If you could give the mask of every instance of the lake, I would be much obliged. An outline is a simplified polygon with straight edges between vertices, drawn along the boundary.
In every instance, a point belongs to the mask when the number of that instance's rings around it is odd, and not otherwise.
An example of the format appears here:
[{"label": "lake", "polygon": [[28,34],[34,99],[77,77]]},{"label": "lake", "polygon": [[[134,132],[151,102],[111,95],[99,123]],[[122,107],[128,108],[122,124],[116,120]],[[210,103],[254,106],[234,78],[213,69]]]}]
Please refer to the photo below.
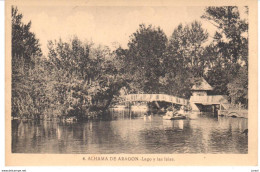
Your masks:
[{"label": "lake", "polygon": [[149,117],[144,116],[145,112],[132,112],[128,110],[111,110],[106,119],[81,122],[75,122],[67,123],[58,121],[12,120],[12,153],[41,153],[64,154],[131,154],[177,154],[190,153],[195,154],[199,153],[238,154],[248,154],[248,136],[242,133],[248,127],[248,120],[244,118],[218,117],[213,117],[209,114],[198,114],[195,119],[177,120],[163,120],[162,116],[158,114],[153,114]]}]

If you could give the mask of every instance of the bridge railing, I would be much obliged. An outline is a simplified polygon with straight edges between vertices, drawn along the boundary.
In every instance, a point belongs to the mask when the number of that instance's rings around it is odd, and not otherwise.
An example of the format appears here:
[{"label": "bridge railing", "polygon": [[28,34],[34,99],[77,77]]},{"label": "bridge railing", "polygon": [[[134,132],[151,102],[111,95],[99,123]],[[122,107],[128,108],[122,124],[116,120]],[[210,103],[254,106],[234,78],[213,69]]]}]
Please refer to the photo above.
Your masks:
[{"label": "bridge railing", "polygon": [[190,98],[190,102],[197,103],[206,103],[213,104],[228,103],[227,98],[225,96],[221,95],[209,95],[207,96],[191,96]]},{"label": "bridge railing", "polygon": [[130,95],[125,95],[124,98],[126,102],[141,101],[151,102],[154,101],[164,101],[177,104],[187,105],[189,101],[186,99],[181,98],[165,94],[128,94]]}]

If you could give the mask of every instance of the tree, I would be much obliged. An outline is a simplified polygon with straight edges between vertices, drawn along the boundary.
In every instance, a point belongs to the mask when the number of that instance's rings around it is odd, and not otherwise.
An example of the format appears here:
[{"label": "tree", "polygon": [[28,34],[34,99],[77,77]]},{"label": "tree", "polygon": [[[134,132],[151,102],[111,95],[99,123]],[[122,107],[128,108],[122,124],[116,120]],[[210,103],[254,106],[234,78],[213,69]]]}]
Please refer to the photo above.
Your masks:
[{"label": "tree", "polygon": [[[235,6],[229,6],[225,7],[207,7],[202,17],[214,25],[217,29],[213,41],[209,47],[208,45],[208,53],[212,54],[208,67],[209,71],[207,77],[210,84],[216,89],[213,90],[217,93],[228,94],[233,101],[237,103],[239,99],[239,101],[243,103],[247,103],[247,99],[248,79],[247,75],[248,71],[248,22],[247,18],[241,19],[240,15],[239,8]],[[248,16],[248,9],[246,6],[246,13]],[[241,94],[241,89],[245,89],[243,91]],[[234,98],[236,93],[238,97]]]},{"label": "tree", "polygon": [[204,75],[205,69],[205,65],[207,61],[206,57],[204,55],[204,49],[203,44],[208,40],[208,34],[206,30],[202,28],[201,23],[195,21],[191,23],[184,26],[180,24],[175,28],[169,40],[169,43],[165,55],[164,62],[166,74],[165,80],[166,80],[164,89],[169,91],[168,93],[178,96],[188,98],[190,95],[190,90],[192,83],[193,77],[200,77]]},{"label": "tree", "polygon": [[203,59],[203,49],[204,51],[203,44],[207,41],[208,37],[208,34],[206,30],[202,28],[202,24],[199,22],[195,21],[190,24],[184,26],[181,24],[176,28],[175,28],[169,41],[168,52],[171,57],[172,58],[168,58],[169,62],[178,64],[185,68],[188,67],[192,69],[193,68],[202,68],[202,72],[198,75],[203,75],[203,69],[205,59]]},{"label": "tree", "polygon": [[150,25],[148,27],[141,23],[138,30],[130,36],[130,40],[128,44],[129,49],[126,56],[125,61],[127,65],[127,72],[132,75],[132,80],[136,87],[136,92],[154,93],[158,93],[160,89],[159,77],[164,75],[163,63],[163,59],[164,53],[166,49],[167,43],[167,38],[164,32],[158,27],[156,28]]},{"label": "tree", "polygon": [[22,21],[23,16],[20,12],[19,14],[17,7],[12,7],[12,62],[13,72],[16,72],[16,69],[23,68],[21,69],[24,73],[23,69],[28,70],[29,66],[33,66],[35,57],[40,56],[42,55],[39,42],[34,33],[30,31],[31,26],[31,22],[24,24]]},{"label": "tree", "polygon": [[34,33],[30,31],[31,26],[31,22],[25,25],[22,21],[23,15],[19,13],[17,7],[12,7],[12,48],[11,52],[12,56],[12,116],[21,116],[26,115],[26,116],[34,114],[38,114],[40,109],[37,105],[36,95],[35,94],[39,85],[38,84],[42,79],[36,76],[35,72],[28,72],[34,70],[35,64],[39,56],[41,56],[41,51],[39,41],[36,37]]},{"label": "tree", "polygon": [[248,74],[246,68],[247,67],[241,67],[239,71],[236,78],[233,79],[227,86],[229,94],[231,99],[231,103],[236,104],[241,103],[247,107],[248,101]]},{"label": "tree", "polygon": [[227,61],[229,63],[238,63],[236,62],[248,64],[248,23],[247,19],[240,19],[240,13],[237,6],[228,6],[226,7],[207,7],[202,17],[207,20],[214,25],[218,29],[215,34],[214,39],[214,44],[219,47],[219,51],[222,55]]},{"label": "tree", "polygon": [[124,80],[122,76],[118,71],[116,65],[118,62],[114,55],[108,47],[100,46],[94,47],[93,43],[84,43],[76,37],[66,42],[60,40],[49,41],[48,47],[49,49],[49,61],[51,65],[51,72],[49,75],[50,78],[48,91],[53,90],[52,96],[53,98],[51,104],[55,105],[56,109],[65,114],[82,117],[90,111],[106,111],[115,97],[118,96],[119,89],[124,86]]}]

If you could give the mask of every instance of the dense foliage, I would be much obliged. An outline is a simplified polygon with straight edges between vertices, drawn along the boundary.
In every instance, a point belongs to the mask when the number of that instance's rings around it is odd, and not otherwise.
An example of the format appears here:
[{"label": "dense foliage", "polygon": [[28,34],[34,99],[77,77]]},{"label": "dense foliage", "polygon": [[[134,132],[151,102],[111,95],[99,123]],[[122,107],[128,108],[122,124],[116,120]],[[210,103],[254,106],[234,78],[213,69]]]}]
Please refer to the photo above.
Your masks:
[{"label": "dense foliage", "polygon": [[25,25],[22,21],[23,15],[18,12],[17,8],[13,7],[12,12],[12,115],[16,116],[37,118],[57,116],[77,116],[78,118],[91,117],[106,111],[111,104],[118,101],[119,96],[123,88],[125,93],[164,93],[186,98],[190,97],[190,90],[197,78],[203,77],[214,87],[213,94],[223,94],[228,95],[232,103],[241,103],[247,106],[248,100],[248,23],[247,19],[241,19],[238,7],[207,7],[202,17],[213,24],[217,30],[212,41],[208,39],[209,35],[200,22],[196,21],[184,25],[180,23],[173,31],[172,35],[168,38],[160,27],[148,26],[141,24],[137,30],[131,35],[126,50],[120,47],[112,52],[108,47],[98,46],[91,42],[82,42],[79,38],[75,37],[68,41],[58,40],[49,40],[48,45],[48,53],[47,57],[42,56],[39,41],[30,30],[31,22]]},{"label": "dense foliage", "polygon": [[206,60],[207,60],[204,55],[204,49],[203,44],[208,40],[208,34],[206,30],[202,28],[201,23],[195,21],[190,24],[186,25],[179,24],[174,30],[170,38],[166,55],[164,63],[165,63],[166,77],[165,76],[166,82],[165,89],[171,94],[176,95],[182,97],[189,98],[190,94],[190,89],[192,85],[194,77],[195,78],[204,76],[204,71]]},{"label": "dense foliage", "polygon": [[37,77],[30,77],[35,65],[37,57],[42,56],[38,38],[37,40],[34,33],[30,32],[31,22],[27,24],[22,23],[22,19],[23,15],[18,13],[18,9],[13,7],[12,8],[12,52],[11,50],[12,56],[12,115],[23,115],[36,114],[38,111],[37,106],[38,100],[37,102],[37,97],[33,96],[34,92],[34,88],[33,86],[37,85],[38,81]]},{"label": "dense foliage", "polygon": [[144,24],[141,24],[136,32],[131,35],[128,45],[129,49],[126,52],[126,56],[123,62],[127,65],[127,69],[126,73],[130,75],[134,86],[133,91],[144,93],[160,93],[160,87],[159,78],[165,73],[163,65],[164,52],[166,51],[167,42],[167,38],[165,34],[158,26],[158,28],[152,27],[150,24],[147,28]]},{"label": "dense foliage", "polygon": [[[210,84],[215,87],[215,93],[220,94],[228,94],[232,103],[241,103],[247,106],[248,100],[248,44],[248,18],[241,19],[238,7],[232,6],[227,7],[209,7],[205,9],[205,13],[202,17],[212,23],[217,29],[214,38],[212,42],[208,48],[209,54],[210,59],[209,60],[210,64],[207,78]],[[245,10],[246,16],[248,15],[248,8],[244,6]]]}]

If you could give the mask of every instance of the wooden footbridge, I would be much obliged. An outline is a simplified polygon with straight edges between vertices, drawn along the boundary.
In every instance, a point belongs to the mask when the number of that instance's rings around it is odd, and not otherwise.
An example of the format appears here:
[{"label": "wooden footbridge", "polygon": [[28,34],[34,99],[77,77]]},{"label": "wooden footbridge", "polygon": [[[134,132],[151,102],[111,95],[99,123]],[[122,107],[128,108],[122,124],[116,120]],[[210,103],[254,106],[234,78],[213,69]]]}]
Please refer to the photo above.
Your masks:
[{"label": "wooden footbridge", "polygon": [[181,105],[185,105],[183,106],[190,104],[192,108],[193,111],[197,111],[196,104],[209,105],[220,105],[219,114],[219,115],[230,116],[242,117],[247,118],[247,110],[241,111],[243,110],[237,110],[230,108],[232,109],[229,108],[229,104],[225,96],[220,95],[206,96],[191,96],[190,100],[170,95],[164,94],[130,94],[122,96],[121,102],[168,102],[174,104]]},{"label": "wooden footbridge", "polygon": [[165,94],[128,94],[123,97],[124,101],[125,102],[139,102],[137,101],[147,102],[162,101],[171,103],[175,104],[184,105],[188,105],[189,101],[189,100],[181,98],[178,97]]},{"label": "wooden footbridge", "polygon": [[230,104],[228,101],[227,96],[223,95],[208,95],[209,90],[210,91],[214,89],[208,84],[204,78],[199,79],[201,80],[200,84],[196,84],[191,88],[192,95],[189,100],[187,99],[177,97],[172,95],[162,94],[131,94],[123,95],[122,98],[121,102],[168,102],[173,104],[182,105],[190,105],[193,111],[201,111],[200,107],[201,108],[208,106],[212,106],[213,111],[215,111],[215,109],[219,109],[218,110],[219,115],[229,116],[246,117],[247,117],[247,110],[238,110],[230,108]]}]

